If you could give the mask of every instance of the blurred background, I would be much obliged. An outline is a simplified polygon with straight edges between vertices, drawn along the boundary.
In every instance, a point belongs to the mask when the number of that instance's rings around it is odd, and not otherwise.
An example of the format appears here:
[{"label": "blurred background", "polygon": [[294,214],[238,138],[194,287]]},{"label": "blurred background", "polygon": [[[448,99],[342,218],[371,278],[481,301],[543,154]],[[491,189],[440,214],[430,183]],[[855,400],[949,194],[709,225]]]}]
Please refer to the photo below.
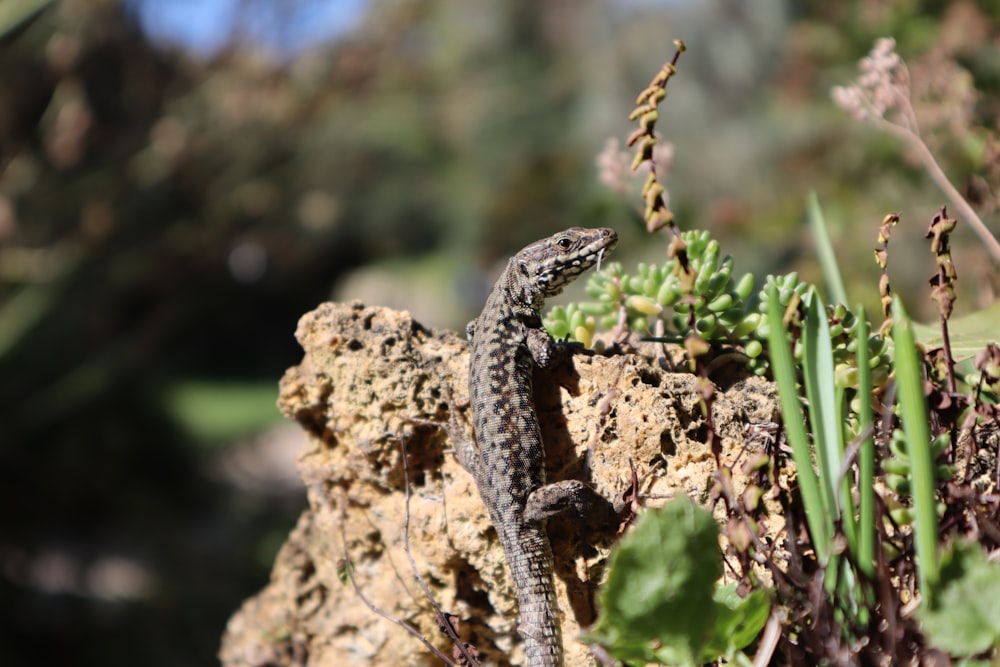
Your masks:
[{"label": "blurred background", "polygon": [[[754,0],[0,0],[0,665],[211,665],[227,617],[267,581],[270,562],[306,502],[293,465],[303,437],[274,408],[278,379],[301,356],[293,336],[298,316],[330,298],[408,309],[426,326],[461,329],[477,309],[500,263],[522,245],[570,225],[617,227],[622,237],[615,260],[662,260],[666,242],[646,237],[635,204],[600,183],[596,159],[612,139],[623,140],[636,94],[672,54],[674,37],[687,43],[657,128],[674,147],[667,186],[680,227],[711,229],[742,273],[798,271],[814,281],[820,277],[804,213],[809,190],[820,197],[852,298],[877,313],[875,232],[885,212],[899,211],[904,219],[891,249],[893,284],[918,316],[933,313],[925,288],[934,264],[922,236],[944,198],[899,142],[851,119],[831,102],[830,88],[857,78],[857,62],[880,36],[892,35],[909,66],[924,136],[950,177],[995,229],[1000,97],[1000,6],[993,0],[857,0],[849,2]],[[958,315],[994,299],[995,270],[966,225],[953,238],[960,288]]]}]

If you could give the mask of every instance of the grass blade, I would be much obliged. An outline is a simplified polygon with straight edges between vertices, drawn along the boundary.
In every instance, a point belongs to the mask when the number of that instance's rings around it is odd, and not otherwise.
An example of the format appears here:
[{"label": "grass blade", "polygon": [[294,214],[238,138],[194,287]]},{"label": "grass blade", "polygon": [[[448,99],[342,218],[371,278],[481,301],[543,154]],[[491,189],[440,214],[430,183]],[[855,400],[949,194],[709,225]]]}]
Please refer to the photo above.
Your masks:
[{"label": "grass blade", "polygon": [[874,573],[875,500],[874,495],[874,442],[872,430],[874,419],[872,404],[873,392],[872,375],[868,357],[868,340],[871,333],[863,306],[858,306],[857,313],[858,322],[856,330],[856,360],[858,371],[859,433],[863,437],[858,456],[858,470],[859,505],[857,561],[861,572],[870,578]]},{"label": "grass blade", "polygon": [[811,424],[816,446],[821,489],[826,510],[831,513],[832,519],[837,520],[841,515],[836,490],[842,457],[842,423],[837,418],[837,413],[831,344],[828,324],[821,298],[815,289],[810,289],[806,296],[806,313],[803,330],[804,355],[803,360],[803,373]]},{"label": "grass blade", "polygon": [[937,542],[938,538],[937,521],[934,497],[935,489],[934,473],[930,450],[930,438],[928,410],[923,389],[923,380],[918,353],[913,336],[912,326],[897,296],[893,300],[892,311],[894,320],[892,328],[895,347],[895,365],[898,401],[911,465],[913,502],[916,521],[914,525],[918,575],[921,592],[927,605],[931,605],[932,587],[938,580]]},{"label": "grass blade", "polygon": [[769,324],[768,345],[773,375],[777,384],[785,430],[796,467],[798,483],[804,506],[808,525],[819,562],[824,567],[829,559],[832,528],[829,515],[824,509],[815,472],[812,466],[809,440],[805,428],[805,419],[799,400],[792,352],[783,321],[782,307],[778,299],[777,288],[772,284],[766,289],[767,315]]},{"label": "grass blade", "polygon": [[846,291],[832,245],[821,207],[815,192],[811,191],[808,198],[808,219],[814,234],[815,246],[832,304],[847,304]]}]

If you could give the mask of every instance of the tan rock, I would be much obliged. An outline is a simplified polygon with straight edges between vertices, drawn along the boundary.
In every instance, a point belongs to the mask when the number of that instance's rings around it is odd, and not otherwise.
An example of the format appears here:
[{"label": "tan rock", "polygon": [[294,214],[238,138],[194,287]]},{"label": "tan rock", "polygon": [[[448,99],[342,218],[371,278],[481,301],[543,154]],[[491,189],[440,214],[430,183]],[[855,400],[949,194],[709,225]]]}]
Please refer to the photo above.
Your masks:
[{"label": "tan rock", "polygon": [[[282,381],[279,408],[309,434],[309,445],[297,461],[311,501],[277,557],[268,587],[244,603],[228,624],[219,654],[225,666],[306,665],[320,667],[441,664],[429,650],[405,629],[374,612],[345,577],[347,557],[360,592],[373,606],[413,628],[450,657],[452,646],[436,625],[434,608],[421,589],[417,574],[441,609],[459,616],[461,636],[495,665],[522,664],[515,598],[501,549],[470,475],[456,463],[445,429],[414,420],[448,421],[450,414],[462,415],[467,398],[468,344],[455,333],[430,331],[413,321],[407,313],[353,304],[325,304],[301,318],[296,335],[305,352],[302,363],[288,371]],[[694,375],[666,371],[655,347],[647,345],[648,356],[622,354],[608,357],[579,353],[553,374],[536,374],[536,401],[548,458],[550,480],[583,478],[608,498],[620,498],[629,488],[632,462],[641,474],[654,469],[641,488],[650,507],[679,492],[706,502],[716,468]],[[612,526],[594,526],[578,517],[550,521],[568,665],[593,665],[589,650],[575,639],[596,618],[595,591],[604,574]],[[776,413],[776,394],[771,384],[751,377],[717,393],[713,413],[715,429],[722,439],[721,461],[729,466],[761,448],[758,440],[748,439],[748,424],[769,424]],[[407,448],[410,493],[408,523],[402,448]],[[744,488],[737,465],[733,475],[736,494]],[[413,564],[404,549],[407,527]]]}]

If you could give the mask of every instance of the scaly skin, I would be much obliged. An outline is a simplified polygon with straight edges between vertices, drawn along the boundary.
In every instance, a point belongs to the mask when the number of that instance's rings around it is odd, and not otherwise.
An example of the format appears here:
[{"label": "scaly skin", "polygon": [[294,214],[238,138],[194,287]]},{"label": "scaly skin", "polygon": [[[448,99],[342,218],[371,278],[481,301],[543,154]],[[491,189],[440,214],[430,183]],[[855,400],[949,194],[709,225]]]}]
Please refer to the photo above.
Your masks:
[{"label": "scaly skin", "polygon": [[470,397],[476,441],[472,450],[458,453],[461,462],[473,475],[503,547],[517,593],[520,619],[519,631],[524,639],[528,667],[560,667],[563,663],[563,649],[553,573],[552,554],[542,519],[527,508],[530,496],[545,486],[544,452],[533,400],[532,366],[550,367],[556,360],[556,344],[542,327],[541,312],[545,298],[558,294],[562,288],[592,266],[618,242],[615,230],[571,228],[528,246],[513,256],[492,290],[479,317],[468,325],[468,334],[472,344],[470,375]]}]

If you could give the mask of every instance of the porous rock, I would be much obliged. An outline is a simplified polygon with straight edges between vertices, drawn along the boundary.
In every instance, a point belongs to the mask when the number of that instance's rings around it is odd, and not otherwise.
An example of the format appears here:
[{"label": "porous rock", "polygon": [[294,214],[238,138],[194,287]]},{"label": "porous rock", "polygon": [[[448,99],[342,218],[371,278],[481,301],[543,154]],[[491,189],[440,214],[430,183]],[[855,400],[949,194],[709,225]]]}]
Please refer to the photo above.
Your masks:
[{"label": "porous rock", "polygon": [[[269,584],[236,612],[227,625],[219,655],[225,666],[302,665],[325,667],[440,664],[427,647],[404,628],[373,611],[369,604],[412,628],[448,656],[453,646],[437,627],[435,611],[422,585],[441,609],[457,616],[461,637],[490,662],[501,666],[522,664],[515,596],[500,546],[471,477],[455,460],[445,426],[452,417],[465,434],[469,345],[455,333],[425,329],[404,312],[355,304],[326,303],[301,318],[296,335],[305,353],[301,363],[287,371],[281,382],[279,408],[306,431],[308,443],[297,462],[311,502],[278,554]],[[641,487],[647,508],[681,492],[700,502],[707,499],[716,467],[696,376],[668,371],[663,357],[654,353],[602,356],[578,351],[558,371],[535,374],[535,394],[546,449],[549,480],[582,477],[606,497],[618,499],[630,488],[633,464],[640,475],[650,473]],[[588,648],[575,639],[596,618],[594,592],[601,580],[614,526],[594,526],[579,517],[549,521],[568,665],[594,665]],[[714,428],[722,438],[721,460],[729,465],[758,447],[748,435],[748,424],[769,424],[776,414],[776,396],[772,384],[747,377],[716,393],[713,409]],[[733,479],[737,492],[745,482]]]}]

